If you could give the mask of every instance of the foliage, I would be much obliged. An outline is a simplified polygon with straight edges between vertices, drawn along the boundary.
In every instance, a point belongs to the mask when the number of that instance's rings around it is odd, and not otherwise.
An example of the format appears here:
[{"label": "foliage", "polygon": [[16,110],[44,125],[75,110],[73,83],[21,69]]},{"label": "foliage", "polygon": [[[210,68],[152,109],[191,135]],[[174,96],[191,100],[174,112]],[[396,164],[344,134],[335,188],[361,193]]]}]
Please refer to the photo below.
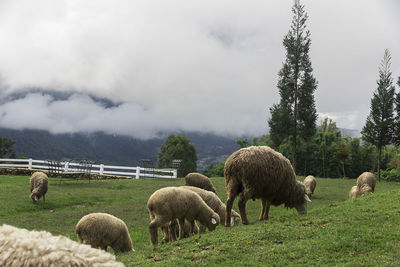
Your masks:
[{"label": "foliage", "polygon": [[13,146],[15,143],[15,141],[9,138],[2,136],[0,136],[0,158],[15,158],[16,156],[16,152]]},{"label": "foliage", "polygon": [[[159,244],[157,248],[152,246],[149,239],[148,225],[150,220],[146,206],[149,196],[157,189],[168,186],[177,186],[185,184],[182,179],[134,179],[91,181],[64,181],[60,183],[58,179],[50,178],[50,186],[45,203],[40,201],[34,206],[29,198],[28,177],[0,176],[0,224],[9,224],[23,228],[48,231],[55,235],[64,235],[76,241],[75,226],[81,217],[92,212],[106,212],[118,217],[127,224],[135,252],[116,255],[117,259],[127,266],[293,266],[319,265],[317,266],[393,266],[397,264],[400,241],[396,233],[400,232],[400,214],[397,206],[400,200],[400,183],[380,182],[375,189],[375,193],[352,200],[348,200],[348,190],[355,184],[355,180],[343,179],[327,179],[317,178],[317,187],[311,203],[309,203],[307,215],[299,216],[294,208],[287,210],[283,206],[271,207],[269,221],[257,221],[261,201],[248,201],[246,206],[250,224],[229,228],[218,226],[216,230],[167,244]],[[212,181],[218,192],[225,192],[224,179],[212,177]],[[221,201],[226,202],[226,194],[220,194]]]},{"label": "foliage", "polygon": [[271,117],[269,123],[271,139],[275,148],[279,147],[282,143],[286,141],[291,137],[292,163],[296,170],[297,141],[299,137],[307,141],[314,135],[316,127],[316,119],[317,117],[313,92],[317,89],[317,82],[312,73],[312,68],[309,53],[311,41],[310,38],[310,33],[306,28],[306,23],[308,16],[300,2],[296,0],[292,10],[294,15],[292,21],[290,30],[284,38],[283,45],[286,50],[286,59],[279,73],[278,83],[278,87],[281,99],[279,104],[274,104],[270,109]]},{"label": "foliage", "polygon": [[182,160],[178,170],[178,177],[185,177],[188,173],[197,171],[197,153],[195,147],[185,135],[181,134],[176,136],[175,135],[171,135],[166,139],[165,143],[161,146],[157,161],[157,168],[170,168],[173,160],[178,159]]},{"label": "foliage", "polygon": [[394,112],[394,103],[395,89],[393,85],[393,80],[391,76],[390,65],[391,56],[389,51],[386,48],[379,72],[379,80],[377,81],[378,87],[374,92],[371,101],[371,111],[361,132],[364,140],[369,143],[377,147],[378,153],[377,163],[378,175],[378,180],[380,180],[380,173],[381,151],[383,147],[391,143],[393,138]]},{"label": "foliage", "polygon": [[[398,146],[400,146],[400,93],[399,91],[396,95],[394,102],[395,107],[396,115],[394,119],[394,127],[393,139],[393,143],[394,143]],[[397,85],[400,87],[400,77],[398,77]]]},{"label": "foliage", "polygon": [[224,172],[225,160],[224,160],[215,165],[211,165],[202,173],[208,177],[222,177],[224,176]]},{"label": "foliage", "polygon": [[395,168],[397,169],[386,170],[382,171],[381,176],[382,174],[382,179],[389,182],[400,182],[400,168]]}]

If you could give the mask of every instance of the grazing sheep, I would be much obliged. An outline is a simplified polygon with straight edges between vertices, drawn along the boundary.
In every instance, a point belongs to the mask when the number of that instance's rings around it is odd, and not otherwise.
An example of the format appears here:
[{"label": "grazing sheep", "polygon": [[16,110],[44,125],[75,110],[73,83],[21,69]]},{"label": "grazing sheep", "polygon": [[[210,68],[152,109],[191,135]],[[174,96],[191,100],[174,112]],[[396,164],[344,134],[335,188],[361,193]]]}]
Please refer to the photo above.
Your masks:
[{"label": "grazing sheep", "polygon": [[365,195],[369,193],[373,192],[371,186],[367,184],[362,184],[360,189],[358,186],[353,186],[350,191],[349,193],[349,197],[350,199],[354,199],[360,196]]},{"label": "grazing sheep", "polygon": [[194,220],[198,220],[201,224],[206,225],[210,231],[214,230],[220,221],[218,214],[213,211],[201,198],[197,193],[186,189],[175,187],[167,187],[158,190],[153,193],[148,200],[147,205],[151,221],[149,225],[149,230],[152,244],[155,245],[158,243],[158,227],[163,226],[173,220],[178,219],[179,227],[179,239],[183,239],[184,223],[186,218],[190,223],[190,232],[193,232],[194,224]]},{"label": "grazing sheep", "polygon": [[250,146],[252,147],[243,148],[230,155],[225,163],[224,172],[227,194],[225,225],[229,226],[231,218],[231,212],[233,203],[236,196],[240,194],[239,202],[238,203],[241,218],[243,224],[248,224],[245,208],[247,200],[251,199],[255,200],[261,198],[262,202],[261,214],[259,220],[268,219],[269,208],[271,204],[275,206],[283,204],[288,208],[296,208],[299,213],[305,214],[307,208],[306,201],[310,201],[306,193],[304,185],[300,182],[296,181],[296,175],[289,160],[279,153],[267,146]]},{"label": "grazing sheep", "polygon": [[81,243],[88,244],[95,248],[100,248],[107,250],[108,246],[112,247],[115,253],[126,252],[133,252],[132,242],[126,224],[121,219],[106,213],[91,213],[81,218],[76,227],[76,233],[78,238]]},{"label": "grazing sheep", "polygon": [[358,187],[357,186],[353,186],[349,192],[349,197],[350,199],[354,199],[358,197],[359,193]]},{"label": "grazing sheep", "polygon": [[314,176],[313,176],[310,175],[305,178],[303,183],[304,183],[306,190],[306,192],[309,198],[311,198],[311,196],[314,192],[316,185],[316,180]]},{"label": "grazing sheep", "polygon": [[210,179],[206,176],[202,174],[198,173],[190,173],[186,175],[185,180],[185,185],[188,186],[192,186],[200,188],[216,193],[216,191]]},{"label": "grazing sheep", "polygon": [[370,172],[364,172],[358,177],[357,181],[357,185],[360,190],[363,184],[367,184],[372,188],[372,192],[374,192],[374,190],[376,183],[376,179],[374,174]]},{"label": "grazing sheep", "polygon": [[46,194],[48,190],[48,186],[49,182],[48,177],[45,173],[41,172],[37,172],[33,173],[30,179],[30,189],[31,193],[30,197],[35,204],[41,196],[42,198],[43,196],[43,202],[45,202],[45,194]]},{"label": "grazing sheep", "polygon": [[[225,222],[225,218],[226,208],[225,204],[222,202],[216,194],[206,190],[197,187],[189,186],[181,186],[181,188],[184,188],[192,191],[198,194],[206,203],[206,204],[218,214],[221,222]],[[240,220],[240,216],[237,212],[232,209],[232,214],[230,224],[230,226],[235,226],[239,224]],[[200,225],[200,233],[202,233],[206,230],[204,225]]]},{"label": "grazing sheep", "polygon": [[45,231],[30,231],[4,224],[0,228],[0,266],[6,267],[23,266],[67,266],[84,267],[88,266],[109,267],[123,267],[123,264],[115,261],[115,256],[101,250],[92,248],[88,245],[78,243],[63,236],[54,236],[50,233]]}]

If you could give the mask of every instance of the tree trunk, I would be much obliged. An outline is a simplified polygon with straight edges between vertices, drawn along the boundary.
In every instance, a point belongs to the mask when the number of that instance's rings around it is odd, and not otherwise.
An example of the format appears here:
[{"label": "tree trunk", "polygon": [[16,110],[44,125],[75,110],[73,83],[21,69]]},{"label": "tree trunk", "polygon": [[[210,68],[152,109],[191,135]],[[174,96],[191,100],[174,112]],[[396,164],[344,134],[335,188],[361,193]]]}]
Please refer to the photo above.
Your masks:
[{"label": "tree trunk", "polygon": [[378,178],[378,182],[380,182],[380,168],[381,156],[381,152],[382,148],[380,146],[378,149],[378,155],[377,168]]},{"label": "tree trunk", "polygon": [[345,175],[344,161],[341,162],[342,164],[343,178],[347,177]]}]

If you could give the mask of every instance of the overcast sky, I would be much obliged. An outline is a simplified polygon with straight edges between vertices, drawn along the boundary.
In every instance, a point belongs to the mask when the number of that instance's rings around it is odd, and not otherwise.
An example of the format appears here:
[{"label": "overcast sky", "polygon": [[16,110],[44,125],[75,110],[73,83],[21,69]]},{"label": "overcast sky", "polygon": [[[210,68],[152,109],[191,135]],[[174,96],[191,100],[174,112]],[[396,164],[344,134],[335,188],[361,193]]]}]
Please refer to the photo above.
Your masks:
[{"label": "overcast sky", "polygon": [[[23,98],[0,103],[0,127],[45,129],[55,133],[103,131],[146,139],[154,137],[159,133],[180,130],[256,136],[266,133],[268,128],[269,108],[279,101],[277,75],[285,58],[285,51],[282,44],[283,37],[288,32],[292,17],[291,8],[294,1],[238,0],[165,1],[143,0],[84,0],[36,0],[1,0],[0,5],[0,97],[4,99],[8,94],[33,88],[78,92],[67,99],[55,100],[48,94],[32,93]],[[317,111],[321,117],[329,116],[342,128],[361,129],[369,112],[370,100],[375,89],[379,66],[386,48],[391,52],[393,77],[396,82],[400,72],[400,0],[353,0],[319,1],[303,0],[309,19],[306,24],[311,33],[311,59],[315,76],[319,83],[315,96]],[[110,108],[92,100],[87,94],[109,99],[121,105]]]}]

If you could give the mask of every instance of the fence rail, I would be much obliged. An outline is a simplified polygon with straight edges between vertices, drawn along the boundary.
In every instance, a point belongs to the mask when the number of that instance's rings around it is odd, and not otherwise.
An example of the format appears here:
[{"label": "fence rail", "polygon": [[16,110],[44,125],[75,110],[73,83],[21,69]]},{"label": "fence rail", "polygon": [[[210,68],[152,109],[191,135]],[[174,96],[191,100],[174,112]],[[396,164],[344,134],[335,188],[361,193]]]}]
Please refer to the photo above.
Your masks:
[{"label": "fence rail", "polygon": [[[138,167],[120,166],[116,166],[100,164],[92,164],[90,172],[100,174],[100,175],[105,174],[123,176],[129,176],[133,178],[139,179],[141,177],[168,178],[177,178],[177,169],[161,169],[145,168],[137,166]],[[28,168],[29,169],[39,169],[50,170],[49,161],[45,160],[23,159],[0,159],[0,167]],[[60,161],[61,167],[63,173],[72,173],[80,171],[80,164],[66,161]]]}]

